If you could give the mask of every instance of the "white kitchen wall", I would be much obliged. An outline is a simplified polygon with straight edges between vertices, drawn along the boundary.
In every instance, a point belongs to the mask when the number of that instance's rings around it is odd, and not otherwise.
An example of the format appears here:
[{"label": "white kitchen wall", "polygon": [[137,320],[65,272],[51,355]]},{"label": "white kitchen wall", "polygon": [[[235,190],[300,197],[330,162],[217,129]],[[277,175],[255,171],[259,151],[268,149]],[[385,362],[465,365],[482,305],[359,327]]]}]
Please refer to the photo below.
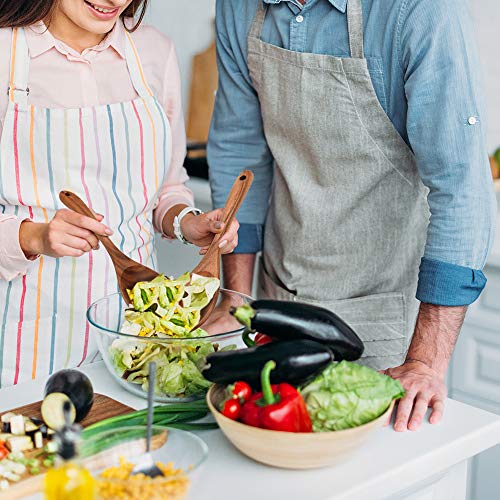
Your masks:
[{"label": "white kitchen wall", "polygon": [[194,55],[209,46],[214,36],[213,22],[215,15],[215,0],[151,0],[146,22],[155,26],[170,37],[175,43],[179,59],[179,63],[183,85],[183,96],[184,108],[187,113],[187,102],[191,72],[191,62]]},{"label": "white kitchen wall", "polygon": [[476,34],[482,63],[484,87],[486,96],[488,119],[488,144],[491,152],[500,145],[500,36],[499,32],[500,20],[500,0],[470,0],[473,14],[476,26]]}]

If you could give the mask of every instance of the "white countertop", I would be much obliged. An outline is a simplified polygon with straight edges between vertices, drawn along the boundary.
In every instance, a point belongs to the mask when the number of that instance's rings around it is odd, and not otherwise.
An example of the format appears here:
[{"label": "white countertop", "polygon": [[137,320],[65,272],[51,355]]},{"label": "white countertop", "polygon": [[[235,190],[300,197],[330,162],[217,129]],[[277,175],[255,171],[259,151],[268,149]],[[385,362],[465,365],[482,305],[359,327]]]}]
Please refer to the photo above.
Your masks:
[{"label": "white countertop", "polygon": [[[500,417],[452,400],[448,400],[444,420],[440,425],[432,426],[426,423],[419,432],[395,433],[391,428],[385,428],[344,464],[330,468],[312,471],[288,471],[263,466],[241,455],[224,437],[220,431],[211,431],[198,433],[209,445],[209,458],[192,489],[191,500],[254,500],[298,499],[319,500],[373,500],[390,496],[426,479],[440,474],[452,466],[500,443]],[[96,392],[104,394],[135,408],[145,407],[145,401],[128,393],[111,378],[102,363],[97,363],[84,369],[91,379]],[[0,390],[0,412],[36,401],[41,399],[45,380],[40,380]]]}]

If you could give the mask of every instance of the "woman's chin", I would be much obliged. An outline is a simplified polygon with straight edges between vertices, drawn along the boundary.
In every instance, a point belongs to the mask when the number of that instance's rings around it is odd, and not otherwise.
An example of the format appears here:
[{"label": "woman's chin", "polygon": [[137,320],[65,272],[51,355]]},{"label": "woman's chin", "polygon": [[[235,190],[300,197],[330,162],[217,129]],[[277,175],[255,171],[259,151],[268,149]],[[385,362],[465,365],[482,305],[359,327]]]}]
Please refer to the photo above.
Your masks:
[{"label": "woman's chin", "polygon": [[119,17],[111,21],[106,21],[86,20],[80,23],[80,27],[94,34],[99,35],[104,35],[110,32],[114,27]]}]

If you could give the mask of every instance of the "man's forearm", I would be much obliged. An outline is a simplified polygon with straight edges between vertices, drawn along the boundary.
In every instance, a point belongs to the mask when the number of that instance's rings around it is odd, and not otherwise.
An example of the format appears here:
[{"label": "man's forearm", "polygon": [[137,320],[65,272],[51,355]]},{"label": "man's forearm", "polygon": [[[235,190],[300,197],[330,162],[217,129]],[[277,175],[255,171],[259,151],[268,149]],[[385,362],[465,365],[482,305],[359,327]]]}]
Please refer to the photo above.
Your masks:
[{"label": "man's forearm", "polygon": [[422,303],[420,309],[413,338],[407,356],[407,361],[418,361],[424,363],[428,366],[444,376],[445,375],[468,308],[464,306],[455,307],[439,306]]},{"label": "man's forearm", "polygon": [[223,256],[223,269],[224,287],[228,289],[237,291],[251,296],[255,261],[255,254],[230,254]]}]

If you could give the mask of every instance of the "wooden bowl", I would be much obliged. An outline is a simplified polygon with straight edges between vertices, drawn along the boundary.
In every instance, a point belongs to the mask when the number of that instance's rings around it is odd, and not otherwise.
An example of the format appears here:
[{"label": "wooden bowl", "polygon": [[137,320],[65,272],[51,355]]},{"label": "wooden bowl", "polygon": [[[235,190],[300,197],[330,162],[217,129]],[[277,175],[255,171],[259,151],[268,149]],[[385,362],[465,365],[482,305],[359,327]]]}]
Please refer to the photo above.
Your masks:
[{"label": "wooden bowl", "polygon": [[332,432],[314,433],[291,433],[274,431],[252,427],[225,417],[217,410],[224,397],[225,387],[221,385],[213,385],[207,395],[207,403],[221,430],[233,445],[245,455],[256,461],[275,467],[291,469],[309,469],[325,467],[344,461],[369,438],[382,427],[392,411],[394,406],[394,401],[384,414],[369,423],[355,428]]}]

